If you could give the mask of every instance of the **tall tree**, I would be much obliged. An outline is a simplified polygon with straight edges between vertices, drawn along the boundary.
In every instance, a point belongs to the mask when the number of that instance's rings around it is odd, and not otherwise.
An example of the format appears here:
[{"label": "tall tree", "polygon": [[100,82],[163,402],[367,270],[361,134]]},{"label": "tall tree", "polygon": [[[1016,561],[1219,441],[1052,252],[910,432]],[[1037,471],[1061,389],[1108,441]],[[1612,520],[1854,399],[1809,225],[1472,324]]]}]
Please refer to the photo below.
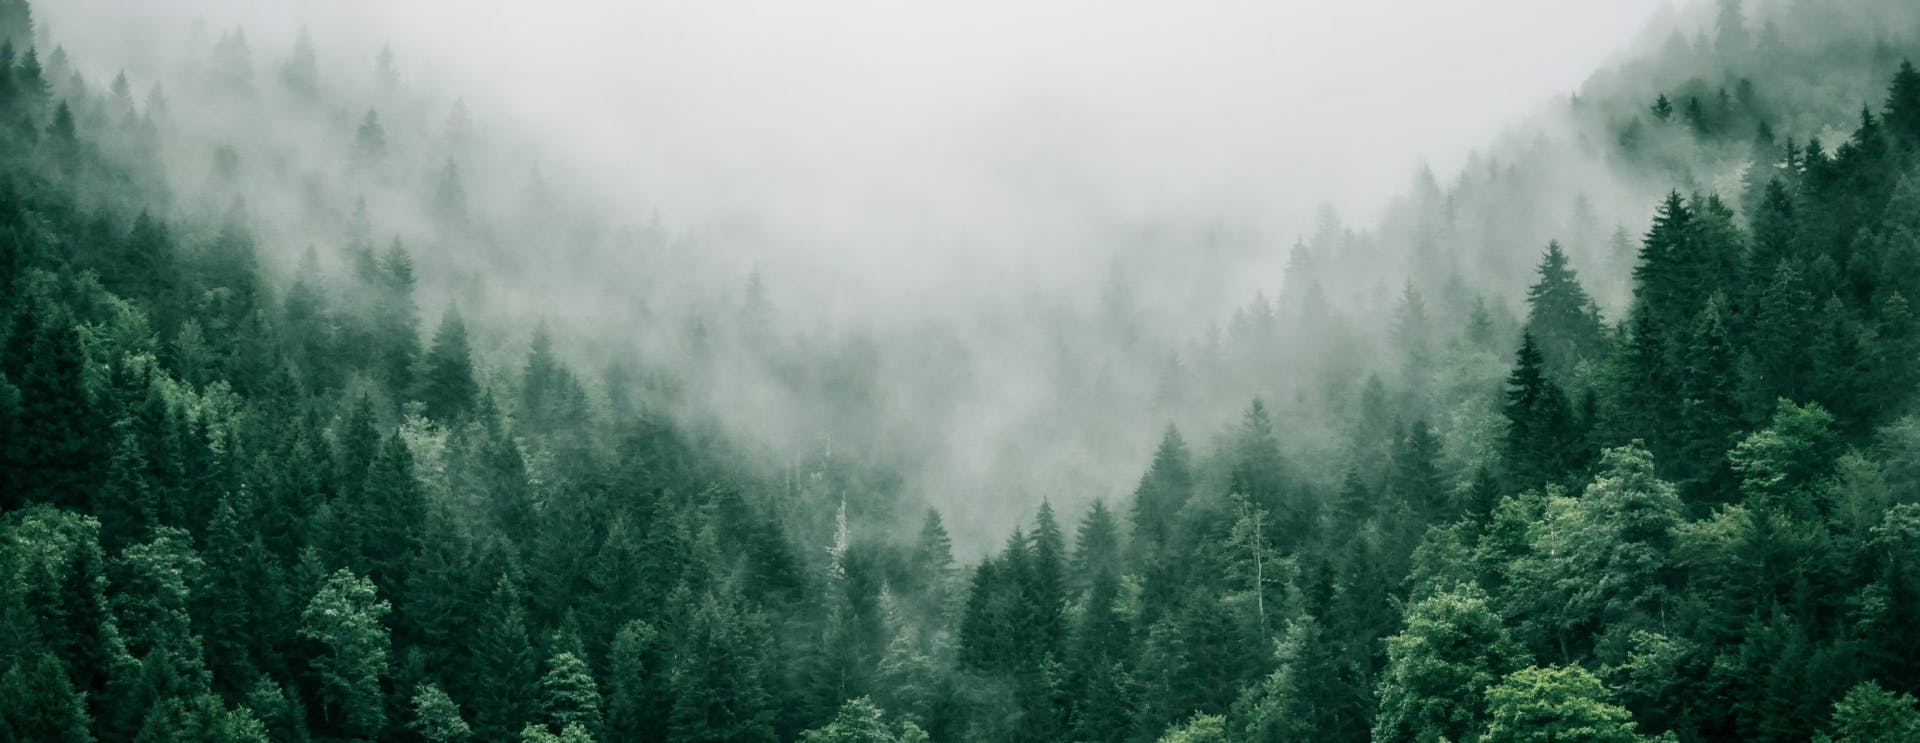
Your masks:
[{"label": "tall tree", "polygon": [[1408,606],[1405,629],[1386,640],[1387,662],[1378,685],[1379,706],[1373,725],[1373,741],[1435,743],[1442,740],[1470,740],[1487,718],[1485,689],[1525,664],[1525,652],[1509,637],[1483,591],[1470,585],[1439,593]]},{"label": "tall tree", "polygon": [[1628,711],[1611,702],[1607,691],[1598,678],[1579,666],[1553,666],[1544,668],[1531,667],[1512,673],[1487,690],[1487,730],[1477,739],[1486,743],[1550,743],[1573,740],[1595,743],[1638,743],[1643,739],[1634,732],[1633,721]]},{"label": "tall tree", "polygon": [[1539,278],[1529,289],[1527,295],[1528,314],[1527,331],[1535,338],[1549,374],[1563,385],[1574,379],[1574,372],[1581,363],[1598,358],[1606,352],[1608,344],[1597,304],[1581,285],[1558,241],[1550,243],[1538,269]]},{"label": "tall tree", "polygon": [[1516,487],[1522,489],[1536,487],[1562,478],[1576,465],[1580,444],[1569,404],[1559,385],[1547,376],[1544,360],[1530,332],[1525,332],[1516,357],[1515,365],[1508,377],[1504,412],[1507,422],[1505,457],[1509,476]]},{"label": "tall tree", "polygon": [[422,363],[423,367],[416,376],[420,387],[415,397],[422,403],[427,416],[443,422],[456,421],[474,406],[479,387],[475,381],[467,330],[457,308],[449,308],[442,318]]},{"label": "tall tree", "polygon": [[371,738],[380,734],[386,723],[382,684],[390,671],[390,637],[383,623],[392,606],[379,596],[372,582],[343,568],[330,576],[302,613],[301,637],[317,642],[324,650],[311,662],[319,680],[320,715],[326,729],[344,735]]}]

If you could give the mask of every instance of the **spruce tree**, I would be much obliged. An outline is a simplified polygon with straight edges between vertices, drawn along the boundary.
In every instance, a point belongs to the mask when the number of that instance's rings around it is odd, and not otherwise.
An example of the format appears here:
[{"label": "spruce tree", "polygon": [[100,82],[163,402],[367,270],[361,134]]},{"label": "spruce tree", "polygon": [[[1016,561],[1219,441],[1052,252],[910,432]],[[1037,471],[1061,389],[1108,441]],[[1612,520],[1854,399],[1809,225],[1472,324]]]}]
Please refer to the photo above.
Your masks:
[{"label": "spruce tree", "polygon": [[324,651],[311,662],[319,680],[320,715],[328,730],[346,735],[369,738],[379,735],[386,724],[382,682],[390,673],[390,637],[383,623],[392,606],[379,596],[372,582],[343,568],[331,575],[301,614],[300,636],[318,643]]},{"label": "spruce tree", "polygon": [[415,398],[422,402],[428,416],[442,422],[454,422],[471,410],[478,393],[466,328],[457,309],[450,308],[443,316],[422,362],[423,367],[418,374],[419,390]]},{"label": "spruce tree", "polygon": [[1580,363],[1600,357],[1607,350],[1607,341],[1597,305],[1581,285],[1558,242],[1550,242],[1538,270],[1539,279],[1529,288],[1527,295],[1528,313],[1527,329],[1534,337],[1550,374],[1563,384],[1569,383]]}]

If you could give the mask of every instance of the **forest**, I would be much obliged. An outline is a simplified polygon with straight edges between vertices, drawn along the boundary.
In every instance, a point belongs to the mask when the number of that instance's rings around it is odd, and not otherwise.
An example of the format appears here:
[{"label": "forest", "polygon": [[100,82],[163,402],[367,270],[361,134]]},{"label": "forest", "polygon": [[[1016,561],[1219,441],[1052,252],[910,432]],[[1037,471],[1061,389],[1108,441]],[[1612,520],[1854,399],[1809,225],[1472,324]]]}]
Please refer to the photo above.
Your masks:
[{"label": "forest", "polygon": [[[0,0],[0,630],[0,741],[1023,742],[1378,741],[1382,742],[1920,741],[1920,308],[1920,44],[1920,8],[1897,2],[1718,4],[1591,82],[1540,128],[1503,141],[1446,184],[1424,171],[1376,226],[1351,227],[1332,214],[1288,248],[1285,273],[1218,323],[1182,325],[1134,295],[1153,269],[1120,266],[1085,302],[1021,305],[1031,344],[972,348],[947,326],[817,329],[775,303],[783,277],[721,264],[655,218],[632,223],[529,162],[512,136],[487,132],[452,94],[408,89],[390,49],[350,64],[318,38],[256,51],[240,28],[179,42],[183,62],[101,73],[25,0]],[[1038,400],[998,456],[1059,446],[1096,477],[1008,472],[987,516],[920,493],[932,457],[994,384],[986,358],[1019,347]],[[613,316],[566,315],[564,297],[657,291]],[[596,277],[594,257],[618,253],[648,269]]]}]

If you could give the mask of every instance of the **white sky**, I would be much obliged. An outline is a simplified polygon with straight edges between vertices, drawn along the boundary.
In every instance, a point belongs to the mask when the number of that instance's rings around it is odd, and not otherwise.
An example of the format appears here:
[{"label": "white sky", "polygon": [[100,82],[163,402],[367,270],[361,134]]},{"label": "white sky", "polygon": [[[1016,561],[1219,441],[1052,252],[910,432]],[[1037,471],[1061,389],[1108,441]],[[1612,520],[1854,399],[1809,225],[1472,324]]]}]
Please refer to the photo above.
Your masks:
[{"label": "white sky", "polygon": [[1424,160],[1446,180],[1469,151],[1569,92],[1633,39],[1666,0],[637,0],[196,0],[70,0],[42,11],[59,25],[87,24],[98,13],[178,19],[198,7],[214,31],[243,21],[261,63],[281,59],[296,27],[309,24],[324,49],[341,33],[393,44],[404,69],[429,66],[458,80],[484,126],[489,110],[533,126],[564,159],[589,164],[609,190],[656,209],[671,226],[772,236],[813,265],[837,264],[887,278],[945,270],[925,257],[943,250],[1033,259],[1036,250],[1086,241],[1088,224],[1126,224],[1163,218],[1251,226],[1284,245],[1327,202],[1364,225]]},{"label": "white sky", "polygon": [[1467,0],[1452,2],[1229,0],[645,0],[641,2],[416,0],[373,4],[391,36],[476,74],[538,120],[550,118],[595,161],[619,167],[670,215],[765,207],[764,200],[798,200],[815,209],[969,211],[965,204],[1002,209],[1004,197],[1047,185],[1030,181],[1038,174],[1096,188],[1110,204],[1207,211],[1248,207],[1305,213],[1324,200],[1361,213],[1404,185],[1416,162],[1426,158],[1445,176],[1469,149],[1576,85],[1640,31],[1662,0]]}]

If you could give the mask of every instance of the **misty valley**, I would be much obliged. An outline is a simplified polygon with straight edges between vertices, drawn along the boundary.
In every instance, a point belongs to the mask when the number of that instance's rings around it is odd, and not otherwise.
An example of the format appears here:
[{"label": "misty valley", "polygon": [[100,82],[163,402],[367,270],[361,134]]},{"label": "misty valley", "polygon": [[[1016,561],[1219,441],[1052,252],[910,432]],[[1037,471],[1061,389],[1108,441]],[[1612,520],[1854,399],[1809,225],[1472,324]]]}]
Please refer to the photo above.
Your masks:
[{"label": "misty valley", "polygon": [[1198,0],[1190,4],[715,0],[700,3],[0,0],[0,741],[1070,743],[1920,742],[1920,183],[1920,5],[1908,0],[1686,0],[1674,3],[1363,3],[1406,30],[1337,10]]}]

